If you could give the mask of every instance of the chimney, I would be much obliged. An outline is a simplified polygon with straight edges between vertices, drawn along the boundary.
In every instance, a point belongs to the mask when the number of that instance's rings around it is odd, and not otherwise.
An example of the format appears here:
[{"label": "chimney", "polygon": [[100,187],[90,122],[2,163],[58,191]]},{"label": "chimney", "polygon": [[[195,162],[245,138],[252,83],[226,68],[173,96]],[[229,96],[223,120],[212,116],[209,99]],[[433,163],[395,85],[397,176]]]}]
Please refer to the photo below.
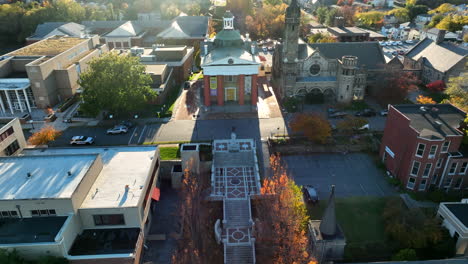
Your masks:
[{"label": "chimney", "polygon": [[341,28],[345,26],[345,24],[344,17],[335,17],[334,19],[334,23],[336,27],[340,27]]},{"label": "chimney", "polygon": [[204,55],[206,56],[208,53],[208,44],[204,44]]},{"label": "chimney", "polygon": [[439,44],[443,42],[445,38],[446,30],[441,30],[443,29],[439,30],[437,36],[436,40],[436,44]]},{"label": "chimney", "polygon": [[252,55],[255,55],[256,47],[255,49],[255,44],[251,44],[251,51]]}]

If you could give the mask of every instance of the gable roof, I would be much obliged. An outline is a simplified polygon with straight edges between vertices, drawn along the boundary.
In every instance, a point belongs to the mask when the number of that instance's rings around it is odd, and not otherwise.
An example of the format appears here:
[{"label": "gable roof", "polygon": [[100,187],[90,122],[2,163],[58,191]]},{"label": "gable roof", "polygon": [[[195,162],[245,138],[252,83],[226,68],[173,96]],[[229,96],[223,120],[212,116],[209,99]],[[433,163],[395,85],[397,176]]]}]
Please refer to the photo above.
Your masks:
[{"label": "gable roof", "polygon": [[429,66],[441,72],[445,72],[449,70],[459,62],[467,56],[468,50],[454,45],[450,43],[445,43],[445,42],[438,44],[429,38],[425,38],[413,47],[405,56],[416,61],[420,59],[420,58],[424,58],[425,65]]},{"label": "gable roof", "polygon": [[72,22],[69,23],[65,22],[47,22],[37,26],[35,31],[33,35],[27,38],[30,39],[43,39],[55,35],[59,35],[75,37],[79,37],[83,34],[85,30],[85,26]]},{"label": "gable roof", "polygon": [[134,22],[132,21],[127,21],[109,33],[104,36],[109,37],[135,37],[137,36],[143,31],[141,27]]},{"label": "gable roof", "polygon": [[208,31],[208,17],[204,16],[180,16],[175,18],[169,27],[158,34],[157,37],[165,39],[172,39],[195,38],[204,38]]},{"label": "gable roof", "polygon": [[383,67],[386,63],[386,61],[380,46],[378,42],[339,42],[335,43],[317,43],[309,44],[312,49],[317,50],[324,56],[329,59],[340,59],[344,56],[348,56],[349,55],[358,57],[358,65],[361,67],[365,67],[369,69],[373,69]]}]

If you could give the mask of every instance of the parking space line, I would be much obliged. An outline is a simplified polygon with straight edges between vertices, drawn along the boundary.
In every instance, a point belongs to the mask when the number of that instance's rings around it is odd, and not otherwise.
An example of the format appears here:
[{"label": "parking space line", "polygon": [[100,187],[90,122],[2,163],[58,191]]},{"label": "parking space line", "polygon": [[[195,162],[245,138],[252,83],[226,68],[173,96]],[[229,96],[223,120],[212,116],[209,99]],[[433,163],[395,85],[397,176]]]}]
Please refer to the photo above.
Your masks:
[{"label": "parking space line", "polygon": [[381,189],[380,185],[376,183],[376,184],[378,188],[382,194],[382,196],[385,196],[385,194],[383,190]]},{"label": "parking space line", "polygon": [[133,132],[130,137],[128,143],[128,145],[130,145],[136,131],[138,127],[134,127],[136,128],[133,130]]},{"label": "parking space line", "polygon": [[365,190],[363,186],[361,185],[363,184],[359,184],[362,190],[365,194],[367,197],[368,194]]},{"label": "parking space line", "polygon": [[140,136],[137,143],[138,145],[141,141],[142,137],[143,136],[147,126],[146,124],[143,128]]}]

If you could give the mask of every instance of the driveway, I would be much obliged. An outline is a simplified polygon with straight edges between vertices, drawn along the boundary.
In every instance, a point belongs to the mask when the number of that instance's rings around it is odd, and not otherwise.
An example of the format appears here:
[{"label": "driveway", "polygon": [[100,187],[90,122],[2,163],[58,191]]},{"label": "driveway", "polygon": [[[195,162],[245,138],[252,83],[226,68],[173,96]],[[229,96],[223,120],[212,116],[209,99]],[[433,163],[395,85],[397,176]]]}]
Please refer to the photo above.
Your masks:
[{"label": "driveway", "polygon": [[334,184],[336,187],[336,197],[364,196],[387,196],[396,194],[392,187],[385,181],[383,172],[376,167],[374,162],[371,157],[366,154],[360,153],[339,154],[333,153],[321,153],[321,154],[290,156],[283,156],[282,159],[286,166],[289,173],[295,180],[298,185],[305,185],[309,184],[317,187],[320,199],[325,199],[329,196],[330,185]]}]

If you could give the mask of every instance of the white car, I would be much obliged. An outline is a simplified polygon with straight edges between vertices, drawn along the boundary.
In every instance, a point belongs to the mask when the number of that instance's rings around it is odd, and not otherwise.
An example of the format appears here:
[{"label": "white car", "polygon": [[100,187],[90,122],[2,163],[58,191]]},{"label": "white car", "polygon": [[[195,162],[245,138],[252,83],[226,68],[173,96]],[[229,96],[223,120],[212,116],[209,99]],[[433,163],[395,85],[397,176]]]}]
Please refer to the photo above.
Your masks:
[{"label": "white car", "polygon": [[386,42],[382,41],[379,41],[379,45],[382,46],[386,46],[387,45]]},{"label": "white car", "polygon": [[366,124],[364,125],[357,130],[369,130],[370,129],[370,125],[368,124]]},{"label": "white car", "polygon": [[404,44],[400,41],[395,42],[398,44],[396,45],[402,45]]},{"label": "white car", "polygon": [[413,44],[415,42],[412,40],[406,40],[405,43],[409,44]]},{"label": "white car", "polygon": [[128,128],[126,126],[122,125],[117,125],[119,126],[116,126],[112,128],[107,130],[107,134],[119,134],[126,133],[128,132]]},{"label": "white car", "polygon": [[70,142],[70,145],[90,145],[94,143],[94,138],[89,136],[73,136]]}]

